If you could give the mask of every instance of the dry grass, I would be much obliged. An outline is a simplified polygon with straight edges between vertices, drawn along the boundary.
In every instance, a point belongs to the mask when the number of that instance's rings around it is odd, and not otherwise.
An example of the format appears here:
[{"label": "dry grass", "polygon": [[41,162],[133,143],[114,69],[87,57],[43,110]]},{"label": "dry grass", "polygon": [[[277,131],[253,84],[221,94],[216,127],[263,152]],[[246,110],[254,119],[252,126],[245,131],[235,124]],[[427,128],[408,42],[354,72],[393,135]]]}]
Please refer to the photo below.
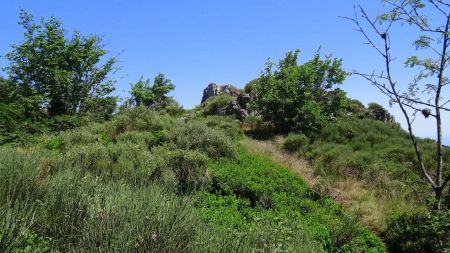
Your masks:
[{"label": "dry grass", "polygon": [[282,137],[278,137],[273,140],[265,140],[263,141],[246,138],[241,141],[244,146],[250,153],[262,155],[268,157],[277,163],[287,168],[301,177],[308,183],[311,188],[319,189],[321,193],[328,195],[347,209],[361,218],[362,223],[363,222],[375,232],[379,234],[386,229],[386,217],[389,212],[395,209],[398,209],[399,205],[406,207],[410,206],[402,200],[391,198],[388,196],[380,196],[376,189],[372,189],[366,184],[350,176],[343,178],[327,178],[316,174],[314,169],[307,160],[300,158],[294,154],[285,153],[279,148],[282,141]]},{"label": "dry grass", "polygon": [[263,141],[246,138],[241,142],[244,146],[250,153],[262,155],[269,157],[275,162],[283,166],[288,168],[292,171],[306,180],[311,187],[317,184],[318,177],[314,176],[314,171],[306,160],[298,158],[291,154],[286,153],[281,151],[277,148],[277,144],[278,138],[274,141]]}]

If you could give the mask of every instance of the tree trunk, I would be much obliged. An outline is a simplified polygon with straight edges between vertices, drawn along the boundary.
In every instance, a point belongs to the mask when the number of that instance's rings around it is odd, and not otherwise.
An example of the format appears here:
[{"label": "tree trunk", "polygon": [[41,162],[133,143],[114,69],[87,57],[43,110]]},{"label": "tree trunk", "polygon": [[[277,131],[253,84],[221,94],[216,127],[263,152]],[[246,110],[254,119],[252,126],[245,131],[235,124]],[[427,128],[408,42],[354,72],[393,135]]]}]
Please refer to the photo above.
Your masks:
[{"label": "tree trunk", "polygon": [[435,209],[437,210],[441,210],[442,206],[442,196],[443,188],[439,187],[437,188],[435,188]]}]

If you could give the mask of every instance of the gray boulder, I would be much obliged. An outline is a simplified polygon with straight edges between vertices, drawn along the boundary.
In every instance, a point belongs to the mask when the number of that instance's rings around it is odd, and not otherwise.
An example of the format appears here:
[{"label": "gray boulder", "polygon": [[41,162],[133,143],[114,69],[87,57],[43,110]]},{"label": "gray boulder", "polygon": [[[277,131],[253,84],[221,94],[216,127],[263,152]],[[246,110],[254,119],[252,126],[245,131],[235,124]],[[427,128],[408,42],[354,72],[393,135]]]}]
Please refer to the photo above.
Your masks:
[{"label": "gray boulder", "polygon": [[216,115],[222,115],[220,116],[229,115],[235,115],[239,120],[243,121],[249,114],[248,109],[248,105],[250,101],[250,96],[234,86],[229,84],[225,85],[219,85],[215,83],[211,83],[205,88],[203,92],[203,96],[201,102],[203,109],[208,103],[208,99],[212,97],[217,96],[224,94],[231,96],[233,99],[229,104],[222,108],[218,108],[215,112]]},{"label": "gray boulder", "polygon": [[220,95],[221,94],[227,94],[233,97],[237,97],[241,92],[240,90],[232,85],[229,84],[225,85],[219,85],[215,83],[211,83],[204,89],[202,98],[201,103],[203,103],[208,99],[211,97]]}]

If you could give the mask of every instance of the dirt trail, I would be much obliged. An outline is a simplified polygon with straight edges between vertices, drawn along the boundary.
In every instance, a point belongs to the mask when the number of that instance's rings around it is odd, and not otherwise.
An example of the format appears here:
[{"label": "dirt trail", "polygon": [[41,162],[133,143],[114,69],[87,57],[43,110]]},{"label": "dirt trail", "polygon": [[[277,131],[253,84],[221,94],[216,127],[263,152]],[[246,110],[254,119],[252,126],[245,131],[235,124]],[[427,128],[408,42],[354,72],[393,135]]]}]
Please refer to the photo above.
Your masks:
[{"label": "dirt trail", "polygon": [[362,183],[352,179],[346,179],[342,181],[331,183],[319,176],[315,175],[313,167],[306,160],[302,159],[295,155],[282,152],[277,146],[277,140],[273,141],[262,141],[246,138],[240,142],[252,154],[263,155],[271,159],[275,162],[287,168],[305,180],[311,188],[320,189],[321,192],[328,195],[335,201],[352,212],[358,214],[363,222],[375,233],[380,234],[380,224],[384,223],[382,214],[380,213],[380,209],[383,204],[376,199],[373,192],[364,189]]}]

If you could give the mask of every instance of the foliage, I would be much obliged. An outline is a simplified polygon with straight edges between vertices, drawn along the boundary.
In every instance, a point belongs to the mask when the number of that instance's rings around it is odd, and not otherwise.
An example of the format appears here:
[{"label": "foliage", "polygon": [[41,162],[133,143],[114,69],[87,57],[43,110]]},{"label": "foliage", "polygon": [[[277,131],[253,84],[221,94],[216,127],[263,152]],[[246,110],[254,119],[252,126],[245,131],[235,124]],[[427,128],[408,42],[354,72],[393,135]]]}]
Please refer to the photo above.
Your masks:
[{"label": "foliage", "polygon": [[216,158],[225,157],[232,158],[235,156],[235,152],[233,144],[229,139],[222,131],[208,127],[204,124],[197,122],[188,122],[182,125],[178,124],[172,127],[169,131],[169,137],[172,143],[181,149],[194,150],[200,151],[206,154],[211,158]]},{"label": "foliage", "polygon": [[[450,47],[450,28],[449,24],[450,6],[447,2],[431,0],[427,1],[417,0],[382,0],[388,10],[374,19],[368,16],[366,12],[361,6],[355,9],[354,18],[346,18],[352,21],[371,47],[378,52],[384,63],[383,70],[379,73],[372,72],[371,74],[357,73],[381,91],[389,100],[390,104],[397,104],[407,126],[408,133],[415,152],[415,157],[425,180],[434,191],[434,208],[438,210],[443,208],[444,191],[450,181],[450,168],[444,164],[443,128],[444,112],[450,110],[446,105],[450,102],[445,91],[449,81],[447,71]],[[404,67],[413,69],[411,78],[403,84],[399,81],[393,71],[396,57],[392,45],[391,34],[395,28],[405,24],[411,27],[415,38],[412,42],[417,52],[404,61]],[[435,146],[436,158],[432,166],[425,166],[422,150],[427,150],[420,146],[414,130],[416,116],[419,112],[434,125],[436,139]]]},{"label": "foliage", "polygon": [[[31,113],[35,113],[44,109],[51,116],[91,111],[109,95],[114,89],[112,80],[107,77],[114,68],[116,58],[102,59],[108,53],[102,46],[101,38],[97,36],[83,36],[76,32],[72,34],[71,38],[67,40],[61,21],[54,18],[42,19],[40,23],[33,23],[33,17],[23,9],[20,15],[20,24],[25,30],[25,39],[19,45],[14,45],[12,51],[4,56],[11,64],[5,69],[9,75],[10,84],[16,87],[20,95],[35,101]],[[100,64],[103,60],[105,64]]]},{"label": "foliage", "polygon": [[386,234],[387,240],[389,241],[390,249],[394,252],[408,252],[412,253],[419,252],[448,252],[450,249],[450,211],[433,211],[435,212],[417,213],[406,213],[397,215],[391,218]]},{"label": "foliage", "polygon": [[216,121],[215,117],[205,119],[184,121],[144,107],[123,110],[110,121],[102,123],[96,123],[41,138],[42,145],[25,148],[0,147],[0,156],[5,158],[0,161],[0,250],[22,252],[79,252],[95,251],[120,252],[220,252],[241,251],[325,252],[332,250],[345,252],[371,250],[375,252],[385,252],[381,241],[360,224],[348,218],[342,208],[311,190],[307,185],[296,176],[266,159],[248,154],[239,146],[237,153],[234,144],[222,129],[233,131],[234,127],[219,127],[235,121],[223,118],[208,128],[208,121]]},{"label": "foliage", "polygon": [[233,97],[227,94],[220,94],[222,95],[214,96],[205,101],[205,105],[203,109],[202,110],[203,115],[207,116],[210,115],[218,115],[220,110],[224,110],[225,107],[228,106],[231,101],[233,101]]},{"label": "foliage", "polygon": [[282,146],[283,149],[289,152],[300,152],[305,151],[309,143],[309,138],[302,134],[295,134],[291,133],[285,138],[283,143]]},{"label": "foliage", "polygon": [[274,125],[269,122],[267,122],[263,121],[261,117],[259,115],[251,114],[244,119],[244,121],[243,128],[245,133],[253,138],[258,139],[268,139],[272,138],[276,134],[276,130]]},{"label": "foliage", "polygon": [[83,36],[78,31],[67,37],[61,21],[55,18],[41,19],[39,23],[33,21],[32,15],[22,9],[20,16],[20,24],[25,29],[24,40],[18,44],[12,46],[12,50],[4,56],[10,63],[4,69],[8,75],[7,80],[0,78],[0,144],[7,143],[25,143],[34,141],[34,136],[51,131],[56,132],[80,126],[87,121],[102,121],[110,119],[116,108],[117,98],[109,95],[114,89],[114,80],[108,78],[115,68],[116,58],[105,59],[107,52],[100,37],[96,36]]},{"label": "foliage", "polygon": [[344,81],[347,74],[341,67],[342,61],[329,55],[322,60],[318,51],[315,55],[314,58],[303,64],[299,65],[297,61],[299,50],[285,54],[285,58],[280,60],[275,71],[273,69],[273,64],[269,61],[266,65],[265,70],[252,86],[252,91],[254,98],[254,107],[261,115],[264,121],[269,121],[275,125],[279,131],[286,133],[290,131],[299,131],[305,133],[313,133],[318,131],[334,116],[340,111],[345,104],[346,100],[345,93],[341,90],[334,87]]},{"label": "foliage", "polygon": [[142,76],[139,81],[131,86],[130,92],[131,96],[129,103],[136,106],[143,106],[156,108],[160,109],[168,106],[172,103],[172,99],[166,95],[170,92],[175,89],[175,85],[160,72],[154,79],[153,85],[149,79],[144,80]]},{"label": "foliage", "polygon": [[[414,151],[409,145],[408,135],[398,124],[386,123],[369,119],[344,118],[340,119],[326,127],[319,133],[307,152],[307,156],[315,165],[320,174],[358,178],[392,195],[403,194],[405,198],[412,197],[417,198],[416,194],[427,196],[428,189],[421,185],[419,169],[414,161]],[[425,140],[420,143],[427,148],[424,154],[424,158],[427,164],[432,163],[433,142]]]},{"label": "foliage", "polygon": [[354,116],[358,118],[362,118],[366,116],[366,109],[363,103],[355,99],[348,99],[346,108],[344,109],[352,116]]},{"label": "foliage", "polygon": [[31,106],[35,102],[31,100],[19,95],[16,88],[7,80],[0,78],[0,145],[6,143],[17,141],[23,141],[30,138],[31,135],[40,133],[45,130],[45,126],[40,121],[42,116],[38,113],[32,113]]},{"label": "foliage", "polygon": [[227,117],[212,115],[213,116],[208,116],[200,120],[205,123],[208,127],[219,129],[225,132],[227,136],[231,137],[233,139],[237,139],[242,136],[243,132],[238,121],[235,119],[231,117]]},{"label": "foliage", "polygon": [[[203,220],[220,228],[231,228],[238,233],[246,233],[251,237],[255,235],[255,230],[269,230],[275,232],[252,242],[250,251],[270,251],[297,252],[301,249],[307,252],[361,252],[365,250],[375,252],[385,252],[384,247],[380,240],[365,229],[329,199],[321,196],[309,189],[307,185],[295,175],[265,158],[248,154],[240,147],[238,151],[238,157],[236,161],[220,160],[211,164],[212,185],[209,193],[199,195],[196,205],[200,208]],[[303,247],[297,243],[298,237],[304,238],[301,243],[308,246]],[[321,242],[318,246],[315,242]]]},{"label": "foliage", "polygon": [[174,171],[175,177],[178,183],[177,187],[179,192],[184,193],[189,193],[205,185],[209,180],[207,170],[207,164],[208,160],[206,156],[198,151],[180,150],[175,150],[169,154],[168,159],[168,166]]}]

